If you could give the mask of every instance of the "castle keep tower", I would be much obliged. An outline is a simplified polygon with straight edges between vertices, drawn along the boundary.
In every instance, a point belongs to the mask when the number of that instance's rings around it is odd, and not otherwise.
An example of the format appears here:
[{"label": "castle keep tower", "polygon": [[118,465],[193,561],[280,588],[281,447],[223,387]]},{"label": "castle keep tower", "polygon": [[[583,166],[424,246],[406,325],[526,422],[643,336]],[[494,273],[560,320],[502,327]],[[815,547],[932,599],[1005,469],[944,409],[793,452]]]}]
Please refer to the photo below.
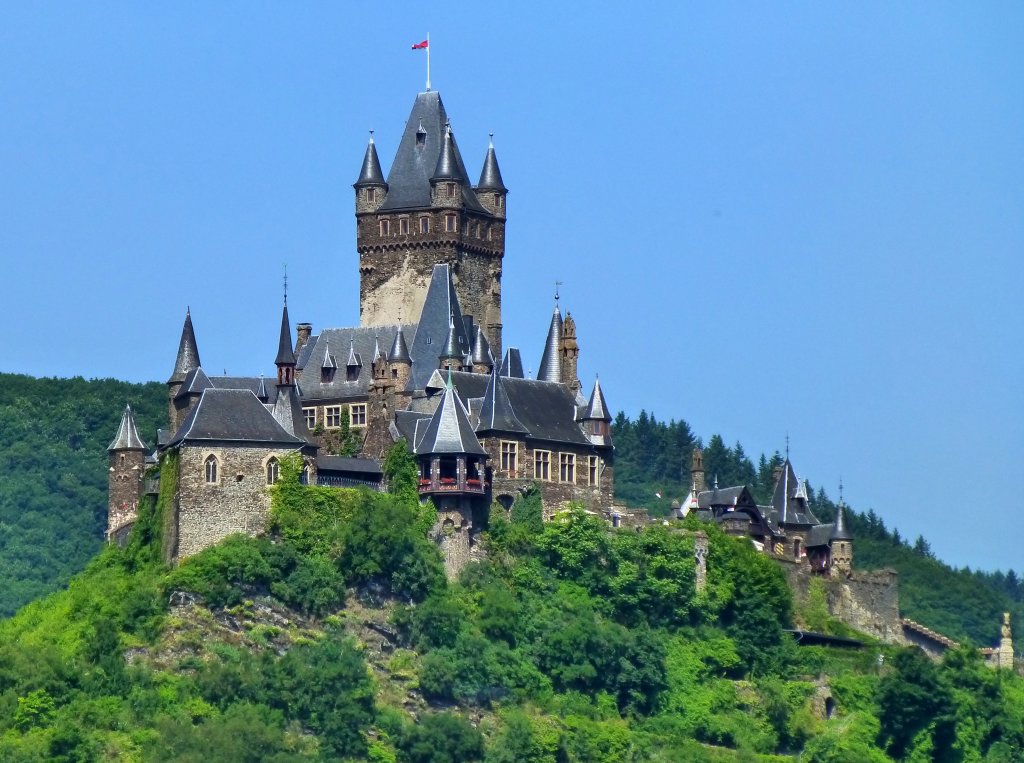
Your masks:
[{"label": "castle keep tower", "polygon": [[464,313],[483,327],[490,347],[497,356],[501,354],[501,280],[504,249],[506,188],[503,183],[493,146],[488,149],[478,187],[471,185],[442,101],[437,91],[418,94],[386,182],[384,178],[372,136],[356,184],[357,248],[360,260],[360,326],[395,325],[420,315],[435,263],[449,264],[454,286]]}]

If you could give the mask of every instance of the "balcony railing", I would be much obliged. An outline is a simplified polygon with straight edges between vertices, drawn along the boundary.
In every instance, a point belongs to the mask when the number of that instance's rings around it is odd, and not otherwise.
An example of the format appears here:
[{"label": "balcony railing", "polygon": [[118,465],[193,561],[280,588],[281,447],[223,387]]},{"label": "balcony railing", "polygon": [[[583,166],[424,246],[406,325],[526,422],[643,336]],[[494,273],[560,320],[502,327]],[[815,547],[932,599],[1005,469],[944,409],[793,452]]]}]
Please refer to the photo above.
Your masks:
[{"label": "balcony railing", "polygon": [[466,479],[460,483],[456,478],[445,477],[435,480],[422,478],[419,482],[419,492],[423,494],[453,492],[464,493],[485,494],[487,487],[486,482],[479,479]]}]

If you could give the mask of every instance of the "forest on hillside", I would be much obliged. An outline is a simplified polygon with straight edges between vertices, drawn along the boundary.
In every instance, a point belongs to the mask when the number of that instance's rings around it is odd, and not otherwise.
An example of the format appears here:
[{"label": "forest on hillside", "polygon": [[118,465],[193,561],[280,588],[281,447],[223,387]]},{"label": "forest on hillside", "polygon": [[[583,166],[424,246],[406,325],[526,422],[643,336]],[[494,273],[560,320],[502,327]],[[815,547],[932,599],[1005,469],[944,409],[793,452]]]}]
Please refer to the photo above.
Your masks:
[{"label": "forest on hillside", "polygon": [[[124,404],[132,404],[141,435],[149,444],[166,418],[166,387],[160,383],[132,384],[113,380],[43,379],[0,373],[0,582],[0,617],[11,616],[19,607],[66,584],[101,547],[106,511],[106,449],[115,432]],[[1024,623],[1024,584],[1015,572],[956,571],[934,557],[925,538],[907,539],[888,527],[878,512],[852,510],[848,514],[856,537],[855,566],[867,569],[890,567],[900,572],[901,604],[905,615],[952,637],[990,646],[997,637],[1001,612],[1013,611],[1015,623]],[[612,423],[616,450],[616,495],[628,505],[646,507],[655,515],[667,513],[671,500],[684,498],[690,487],[689,462],[694,443],[701,442],[684,420],[662,421],[643,411],[633,420],[620,413]],[[703,443],[706,474],[710,481],[716,474],[721,485],[748,484],[760,503],[770,501],[773,468],[781,462],[780,453],[751,458],[739,443],[730,447],[716,434]],[[812,487],[813,509],[823,521],[832,521],[836,506],[823,488]]]},{"label": "forest on hillside", "polygon": [[[637,763],[641,761],[859,763],[914,761],[1012,763],[1024,755],[1024,678],[985,667],[974,649],[960,648],[934,664],[919,651],[874,644],[863,650],[798,645],[783,629],[794,624],[844,632],[817,600],[795,607],[779,567],[744,541],[692,520],[680,530],[660,525],[616,531],[579,508],[545,524],[536,493],[491,516],[487,559],[469,564],[455,582],[446,580],[437,546],[425,534],[436,518],[431,505],[419,505],[415,464],[401,443],[386,459],[391,494],[301,485],[299,459],[283,462],[267,537],[232,536],[171,569],[162,563],[161,536],[175,488],[173,455],[166,456],[159,499],[145,502],[127,547],[107,547],[63,590],[33,603],[0,625],[0,759],[14,763],[99,760],[216,763],[339,761],[391,763]],[[696,588],[692,533],[699,528],[709,536],[707,586]]]}]

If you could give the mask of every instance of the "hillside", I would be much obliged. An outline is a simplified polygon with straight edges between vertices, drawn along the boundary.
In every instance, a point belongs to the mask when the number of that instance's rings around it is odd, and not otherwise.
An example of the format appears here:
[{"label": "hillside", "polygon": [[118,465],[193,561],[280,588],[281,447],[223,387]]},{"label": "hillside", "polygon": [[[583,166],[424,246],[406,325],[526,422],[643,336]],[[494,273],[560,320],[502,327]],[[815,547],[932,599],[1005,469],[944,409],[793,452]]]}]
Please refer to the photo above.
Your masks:
[{"label": "hillside", "polygon": [[858,652],[797,646],[781,629],[814,613],[794,613],[779,568],[747,544],[710,529],[707,589],[695,590],[691,528],[614,531],[580,511],[543,525],[537,502],[527,498],[514,506],[510,518],[493,517],[487,562],[471,564],[457,583],[446,582],[436,547],[423,536],[433,517],[415,499],[415,477],[402,448],[389,464],[394,496],[300,485],[298,463],[285,464],[274,494],[270,538],[232,537],[171,570],[159,562],[162,518],[176,485],[164,479],[159,500],[146,505],[127,548],[105,548],[69,586],[0,623],[0,759],[7,761],[358,761],[527,763],[661,761],[871,761],[911,759],[1012,761],[1024,752],[1024,679],[984,668],[970,649],[953,652],[938,666],[915,651],[878,647]]},{"label": "hillside", "polygon": [[[4,373],[0,378],[0,555],[0,617],[10,616],[21,606],[64,585],[100,547],[106,512],[106,451],[125,401],[132,404],[141,433],[149,440],[166,418],[166,387],[157,383],[138,385],[111,380],[41,379]],[[954,570],[933,557],[923,537],[910,544],[889,528],[874,511],[860,512],[852,508],[848,515],[857,539],[854,562],[861,569],[890,567],[900,572],[901,606],[906,616],[957,639],[990,646],[997,637],[1001,612],[1013,611],[1015,622],[1024,622],[1024,586],[1013,571],[1004,574]],[[656,514],[667,512],[671,499],[684,497],[689,488],[689,455],[698,439],[684,421],[662,422],[644,411],[633,421],[620,413],[612,425],[616,447],[617,497],[629,505],[646,507]],[[769,501],[773,468],[782,460],[779,454],[763,455],[755,463],[738,443],[730,448],[715,434],[703,444],[706,473],[719,475],[721,485],[747,483],[761,502]],[[820,487],[814,494],[814,509],[824,521],[831,521],[836,506]]]}]

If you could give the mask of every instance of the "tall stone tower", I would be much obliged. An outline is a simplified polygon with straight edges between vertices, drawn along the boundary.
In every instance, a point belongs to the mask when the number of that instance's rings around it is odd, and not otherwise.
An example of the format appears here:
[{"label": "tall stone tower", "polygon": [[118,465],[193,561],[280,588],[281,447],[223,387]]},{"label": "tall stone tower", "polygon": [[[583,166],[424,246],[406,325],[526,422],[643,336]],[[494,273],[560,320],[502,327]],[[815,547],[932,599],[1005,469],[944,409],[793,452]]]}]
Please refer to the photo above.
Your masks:
[{"label": "tall stone tower", "polygon": [[393,163],[385,182],[372,136],[365,155],[360,175],[354,186],[356,198],[357,245],[360,261],[360,326],[393,325],[419,318],[434,264],[448,264],[463,311],[484,328],[489,344],[498,357],[501,353],[501,282],[505,235],[505,202],[508,191],[503,182],[492,144],[487,151],[478,186],[471,185],[444,107],[437,91],[418,94]]},{"label": "tall stone tower", "polygon": [[190,372],[200,368],[201,364],[189,308],[187,309],[173,372],[167,382],[169,395],[169,432],[173,435],[181,424],[187,414],[187,409],[190,401],[179,394]]},{"label": "tall stone tower", "polygon": [[131,527],[136,521],[139,501],[142,497],[146,447],[138,434],[130,406],[125,407],[116,436],[108,448],[109,467],[108,476],[108,520],[106,533],[107,541],[124,542]]}]

